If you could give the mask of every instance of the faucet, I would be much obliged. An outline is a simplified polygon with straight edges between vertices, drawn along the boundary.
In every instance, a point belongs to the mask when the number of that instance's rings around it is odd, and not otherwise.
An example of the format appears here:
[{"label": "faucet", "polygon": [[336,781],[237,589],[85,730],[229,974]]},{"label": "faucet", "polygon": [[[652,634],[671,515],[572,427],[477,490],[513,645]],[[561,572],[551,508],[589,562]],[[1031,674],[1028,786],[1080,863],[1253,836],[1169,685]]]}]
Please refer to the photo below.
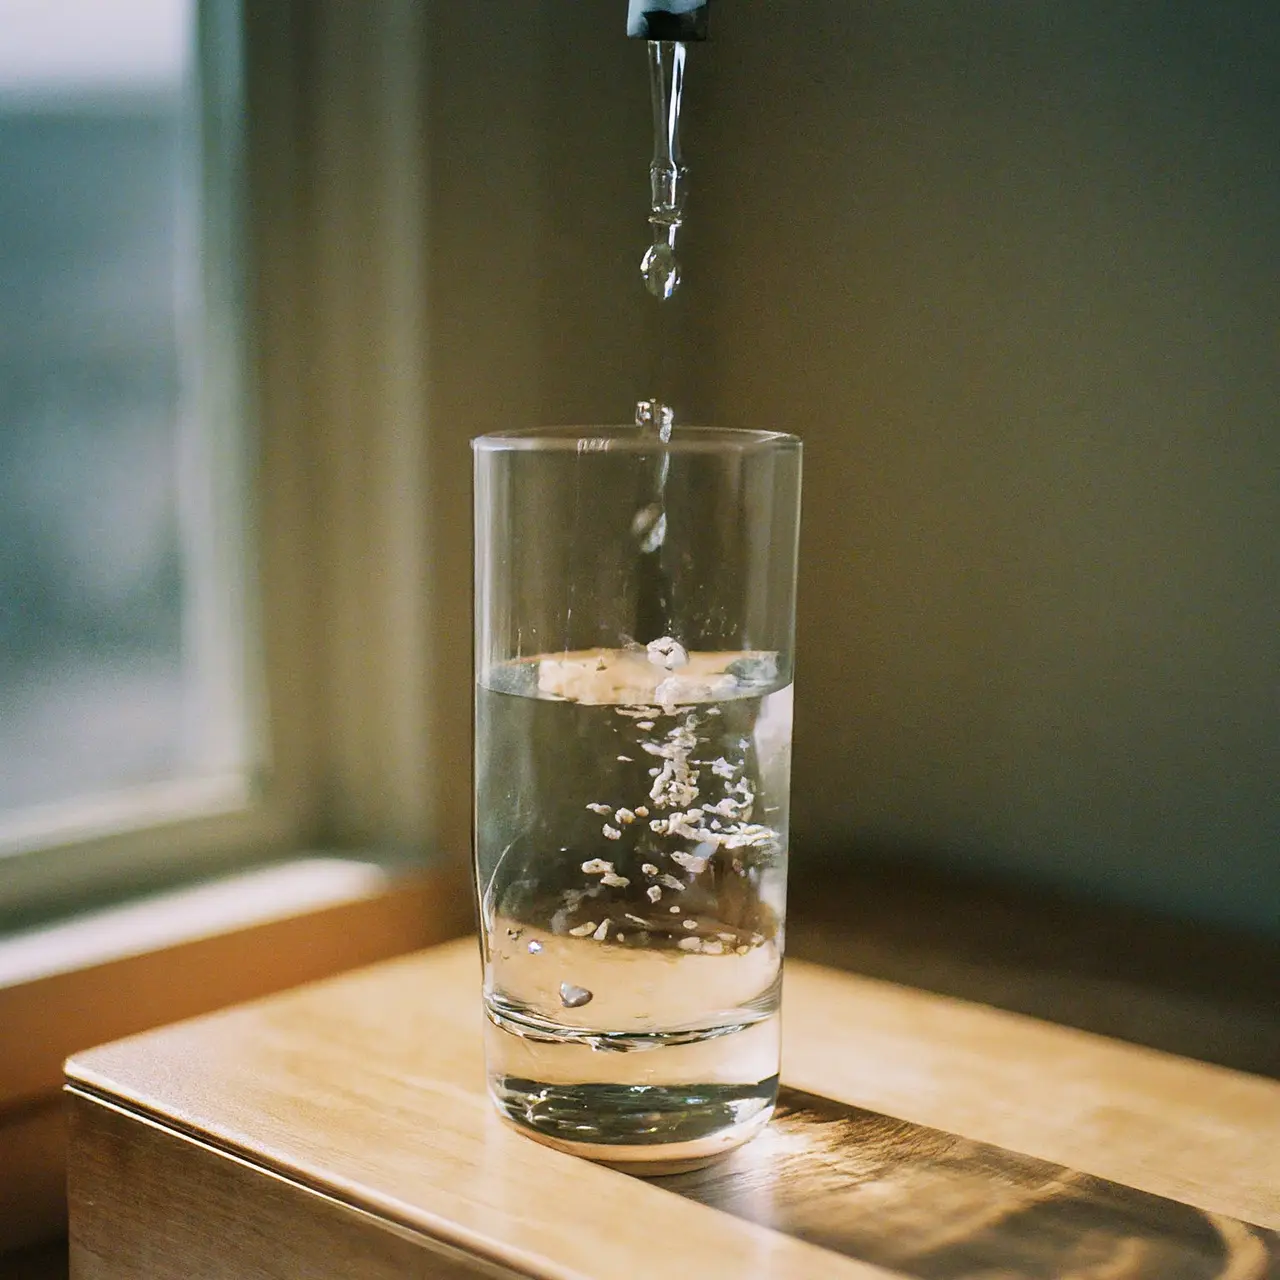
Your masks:
[{"label": "faucet", "polygon": [[686,42],[706,40],[708,0],[628,0],[627,33],[630,37],[662,42]]},{"label": "faucet", "polygon": [[685,170],[680,160],[679,125],[684,76],[686,42],[706,39],[708,0],[629,0],[627,31],[629,36],[647,40],[655,146],[650,172],[652,242],[640,265],[646,289],[658,299],[670,299],[680,283],[680,270],[676,255],[676,237],[683,220]]}]

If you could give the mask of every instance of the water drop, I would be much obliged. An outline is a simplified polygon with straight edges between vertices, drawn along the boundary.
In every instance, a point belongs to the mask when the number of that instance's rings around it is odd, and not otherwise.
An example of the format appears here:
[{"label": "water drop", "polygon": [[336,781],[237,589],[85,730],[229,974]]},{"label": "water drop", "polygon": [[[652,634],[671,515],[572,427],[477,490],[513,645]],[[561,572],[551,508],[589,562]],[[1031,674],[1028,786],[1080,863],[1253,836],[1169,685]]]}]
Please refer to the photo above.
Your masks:
[{"label": "water drop", "polygon": [[559,988],[561,1002],[567,1008],[577,1008],[587,1005],[593,998],[593,994],[590,990],[563,981]]},{"label": "water drop", "polygon": [[665,513],[657,503],[652,503],[638,511],[632,522],[632,533],[639,540],[641,552],[647,554],[654,552],[662,545],[665,539],[667,522]]},{"label": "water drop", "polygon": [[642,259],[641,268],[646,288],[650,294],[660,299],[670,299],[678,288],[680,281],[680,269],[672,248],[666,241],[652,244]]}]

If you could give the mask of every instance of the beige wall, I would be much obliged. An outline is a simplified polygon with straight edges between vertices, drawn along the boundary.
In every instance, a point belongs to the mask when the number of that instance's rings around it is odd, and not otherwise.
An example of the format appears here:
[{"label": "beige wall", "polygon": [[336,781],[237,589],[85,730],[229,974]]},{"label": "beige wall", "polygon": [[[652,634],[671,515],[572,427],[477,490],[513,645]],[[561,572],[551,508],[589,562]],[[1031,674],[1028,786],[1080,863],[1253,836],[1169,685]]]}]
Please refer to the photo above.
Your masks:
[{"label": "beige wall", "polygon": [[[688,417],[798,431],[807,445],[794,818],[798,874],[815,858],[865,850],[994,868],[1151,905],[1280,931],[1280,370],[1280,141],[1280,18],[1264,3],[1046,4],[734,0],[713,11],[713,42],[691,55],[686,146],[691,170],[687,275],[667,377]],[[466,436],[505,423],[621,418],[648,374],[642,351],[651,314],[632,274],[643,240],[647,144],[643,57],[621,34],[623,3],[554,0],[514,24],[509,0],[440,9],[433,29],[432,413],[451,483],[434,522],[438,549],[465,583]],[[465,637],[466,602],[460,593],[447,619]]]}]

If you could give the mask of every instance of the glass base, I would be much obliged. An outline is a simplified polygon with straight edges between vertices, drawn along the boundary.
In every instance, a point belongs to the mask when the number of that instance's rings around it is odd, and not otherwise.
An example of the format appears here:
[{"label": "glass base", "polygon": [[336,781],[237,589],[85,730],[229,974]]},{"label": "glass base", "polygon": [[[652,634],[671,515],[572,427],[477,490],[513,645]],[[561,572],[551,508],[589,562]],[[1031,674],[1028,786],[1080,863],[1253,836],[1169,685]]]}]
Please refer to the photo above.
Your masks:
[{"label": "glass base", "polygon": [[777,1098],[778,1076],[750,1085],[631,1086],[618,1084],[552,1084],[511,1077],[492,1077],[489,1091],[501,1115],[527,1135],[553,1148],[642,1176],[662,1176],[704,1167],[752,1139],[769,1121]]}]

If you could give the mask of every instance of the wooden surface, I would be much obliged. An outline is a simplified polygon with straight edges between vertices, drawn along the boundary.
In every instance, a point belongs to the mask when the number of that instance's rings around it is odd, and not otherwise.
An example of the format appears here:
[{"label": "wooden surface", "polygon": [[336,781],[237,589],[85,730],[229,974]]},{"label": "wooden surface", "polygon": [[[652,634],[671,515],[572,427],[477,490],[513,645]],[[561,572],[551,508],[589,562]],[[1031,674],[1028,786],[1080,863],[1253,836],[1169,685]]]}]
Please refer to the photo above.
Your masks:
[{"label": "wooden surface", "polygon": [[[1032,1276],[1248,1280],[1276,1275],[1274,1230],[1280,1227],[1280,1084],[1264,1079],[890,984],[791,962],[785,984],[784,1112],[763,1138],[714,1174],[644,1182],[538,1147],[497,1121],[483,1093],[475,942],[465,941],[81,1055],[69,1067],[78,1115],[72,1159],[72,1272],[84,1280],[166,1274],[131,1264],[102,1222],[103,1204],[128,1203],[130,1181],[118,1172],[132,1144],[184,1151],[207,1170],[235,1158],[247,1181],[193,1198],[175,1163],[153,1220],[181,1221],[216,1203],[232,1223],[267,1180],[291,1193],[250,1232],[261,1244],[259,1275],[361,1275],[357,1264],[305,1272],[280,1269],[281,1241],[303,1234],[298,1197],[316,1197],[372,1249],[377,1231],[411,1243],[429,1238],[520,1275],[617,1278],[650,1272],[735,1277]],[[907,1246],[927,1226],[936,1245],[929,1256]],[[1017,1254],[1028,1236],[1044,1236],[1032,1261]],[[195,1266],[187,1255],[188,1275],[229,1274]]]},{"label": "wooden surface", "polygon": [[78,1152],[73,1187],[108,1191],[76,1195],[78,1273],[102,1277],[145,1277],[149,1280],[188,1280],[203,1273],[198,1260],[216,1263],[216,1275],[236,1278],[270,1274],[291,1277],[335,1275],[371,1280],[487,1280],[514,1273],[476,1260],[429,1237],[382,1220],[370,1223],[368,1214],[344,1202],[231,1157],[225,1153],[114,1108],[73,1094],[69,1098],[69,1127]]},{"label": "wooden surface", "polygon": [[[83,954],[72,964],[28,971],[14,963],[13,949],[0,944],[0,1100],[0,1253],[63,1232],[66,1220],[62,1070],[66,1056],[82,1048],[363,965],[457,935],[469,910],[469,888],[450,872],[384,876],[382,882],[317,906],[294,899],[240,927],[202,928],[198,915],[190,921],[190,937],[169,936],[166,945],[154,945],[143,926],[134,933],[134,950],[119,944],[96,964]],[[168,895],[159,895],[154,903],[166,931],[174,933]],[[53,959],[66,959],[67,947],[49,946]],[[253,894],[255,882],[246,877],[245,893]]]},{"label": "wooden surface", "polygon": [[1280,1275],[1280,1234],[1010,1151],[785,1088],[772,1124],[763,1135],[720,1165],[666,1180],[666,1188],[740,1217],[921,1280],[966,1280],[975,1275],[1009,1277],[1108,1277],[1112,1280],[1213,1280],[1217,1277],[1271,1277]]},{"label": "wooden surface", "polygon": [[802,849],[792,858],[787,949],[795,957],[982,1003],[1206,1061],[1280,1078],[1280,930],[1270,939],[1184,921],[1161,919],[1120,906],[1060,896],[1036,887],[969,878],[919,862],[871,859],[863,850],[828,851],[820,859]]}]

